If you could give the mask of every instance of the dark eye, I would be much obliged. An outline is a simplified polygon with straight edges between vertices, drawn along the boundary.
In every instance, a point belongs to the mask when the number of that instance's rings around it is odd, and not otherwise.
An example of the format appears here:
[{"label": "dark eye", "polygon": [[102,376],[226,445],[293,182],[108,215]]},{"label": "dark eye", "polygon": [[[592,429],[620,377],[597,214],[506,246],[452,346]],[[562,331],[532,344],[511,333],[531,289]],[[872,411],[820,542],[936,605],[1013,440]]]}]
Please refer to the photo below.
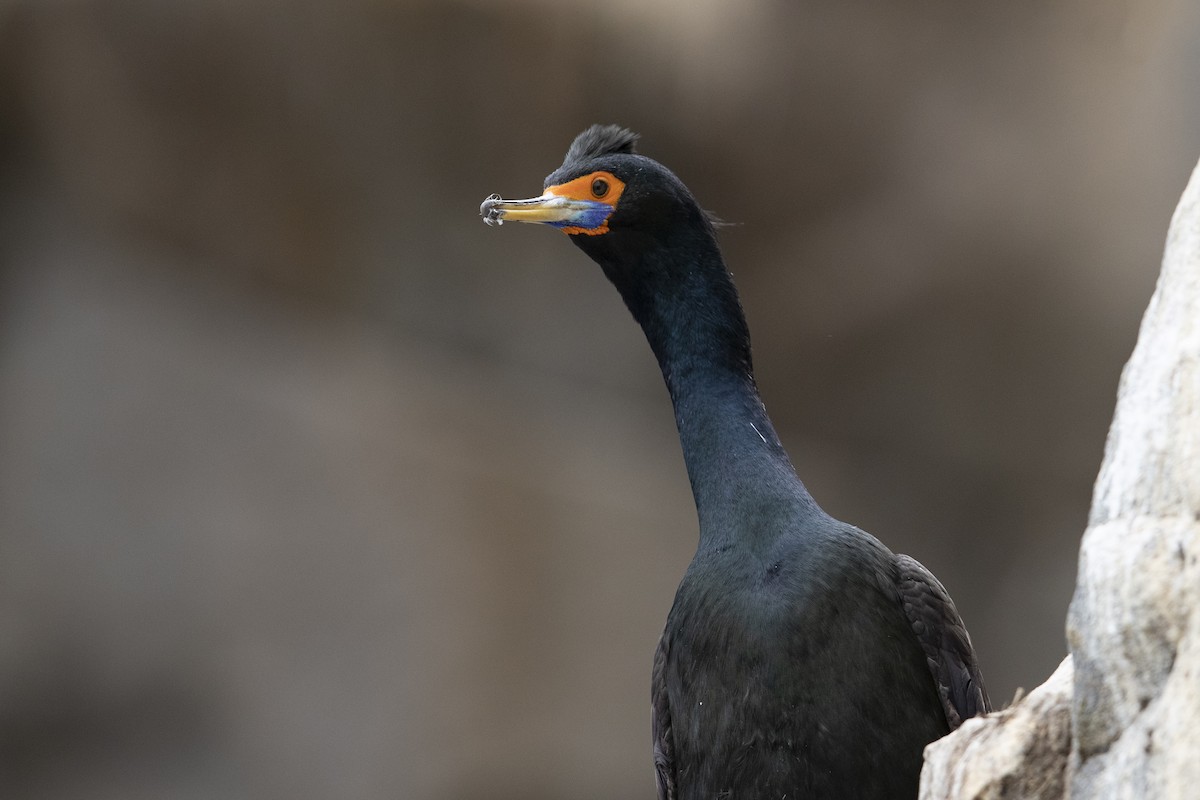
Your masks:
[{"label": "dark eye", "polygon": [[591,189],[592,192],[595,197],[600,198],[606,195],[609,190],[609,185],[607,181],[602,178],[597,178],[592,182]]}]

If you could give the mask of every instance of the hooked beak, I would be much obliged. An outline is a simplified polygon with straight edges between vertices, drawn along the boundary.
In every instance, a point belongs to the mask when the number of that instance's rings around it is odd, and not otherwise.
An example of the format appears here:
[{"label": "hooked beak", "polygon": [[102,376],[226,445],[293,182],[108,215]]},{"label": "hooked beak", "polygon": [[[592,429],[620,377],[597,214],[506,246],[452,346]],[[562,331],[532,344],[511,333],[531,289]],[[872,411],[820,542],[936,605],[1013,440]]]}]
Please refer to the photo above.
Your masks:
[{"label": "hooked beak", "polygon": [[500,225],[507,220],[548,224],[572,235],[578,234],[595,235],[607,233],[609,219],[614,213],[625,186],[624,182],[609,171],[601,170],[582,175],[566,182],[548,186],[540,197],[523,200],[505,200],[496,193],[488,197],[480,207],[481,216],[488,225]]},{"label": "hooked beak", "polygon": [[607,231],[606,221],[615,208],[604,202],[573,198],[548,191],[539,197],[520,200],[505,200],[497,194],[490,195],[481,205],[480,214],[489,226],[500,226],[506,221],[514,221],[547,224],[564,230],[568,233],[598,233]]}]

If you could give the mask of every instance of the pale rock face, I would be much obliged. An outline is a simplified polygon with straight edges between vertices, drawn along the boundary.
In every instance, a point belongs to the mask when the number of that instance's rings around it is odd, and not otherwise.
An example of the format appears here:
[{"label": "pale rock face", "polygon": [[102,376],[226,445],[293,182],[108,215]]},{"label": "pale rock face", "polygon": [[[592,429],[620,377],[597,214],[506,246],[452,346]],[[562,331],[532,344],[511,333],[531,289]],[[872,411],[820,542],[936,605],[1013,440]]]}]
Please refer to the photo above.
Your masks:
[{"label": "pale rock face", "polygon": [[1172,220],[1159,282],[1144,317],[1138,342],[1122,377],[1116,410],[1081,549],[1077,585],[1067,622],[1071,654],[1047,682],[1012,707],[981,720],[971,720],[952,735],[927,747],[921,790],[922,800],[997,800],[1001,798],[1142,799],[1182,800],[1200,797],[1200,363],[1200,169],[1198,165]]},{"label": "pale rock face", "polygon": [[930,744],[926,749],[926,765],[921,776],[921,798],[955,798],[975,800],[1055,800],[1064,796],[1067,763],[1071,748],[1071,692],[1073,672],[1071,659],[1069,655],[1049,679],[1018,703],[999,712],[967,720],[956,733]]},{"label": "pale rock face", "polygon": [[1196,170],[1173,218],[1158,286],[1143,320],[1138,343],[1122,377],[1118,403],[1094,497],[1089,527],[1083,540],[1077,584],[1068,621],[1068,635],[1075,662],[1071,798],[1193,798],[1200,794],[1200,533],[1200,170]]}]

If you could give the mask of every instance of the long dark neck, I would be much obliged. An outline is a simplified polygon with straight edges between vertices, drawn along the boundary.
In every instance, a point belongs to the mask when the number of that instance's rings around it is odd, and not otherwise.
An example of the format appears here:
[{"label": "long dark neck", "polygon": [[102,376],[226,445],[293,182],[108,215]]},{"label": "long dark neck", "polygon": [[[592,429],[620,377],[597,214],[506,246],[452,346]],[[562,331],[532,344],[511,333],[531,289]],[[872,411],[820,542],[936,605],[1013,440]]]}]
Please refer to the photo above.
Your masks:
[{"label": "long dark neck", "polygon": [[711,235],[698,244],[693,239],[687,247],[637,248],[636,257],[601,263],[644,331],[658,361],[672,401],[679,434],[700,521],[701,547],[724,544],[725,540],[770,535],[764,531],[746,530],[746,520],[753,520],[765,503],[813,503],[797,477],[763,406],[754,381],[748,329],[733,282]]}]

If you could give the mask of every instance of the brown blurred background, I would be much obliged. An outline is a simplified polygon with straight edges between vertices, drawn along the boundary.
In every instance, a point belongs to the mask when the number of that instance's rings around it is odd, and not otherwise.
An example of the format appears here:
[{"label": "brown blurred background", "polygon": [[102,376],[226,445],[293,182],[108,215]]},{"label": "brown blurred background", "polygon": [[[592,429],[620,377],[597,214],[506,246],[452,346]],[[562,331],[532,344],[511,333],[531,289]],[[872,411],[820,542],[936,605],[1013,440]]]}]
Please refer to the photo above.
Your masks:
[{"label": "brown blurred background", "polygon": [[823,506],[931,566],[958,600],[997,702],[1041,681],[1062,656],[1074,561],[1120,373],[1153,283],[1171,210],[1200,152],[1200,5],[1187,0],[889,4],[856,2],[529,2],[28,0],[0,5],[0,793],[4,798],[392,798],[450,800],[652,797],[647,700],[651,651],[695,541],[695,519],[668,403],[648,347],[600,272],[559,233],[530,227],[485,228],[476,209],[487,193],[535,194],[576,132],[594,121],[628,124],[721,217],[739,223],[721,233],[754,332],[760,386],[799,471]]}]

